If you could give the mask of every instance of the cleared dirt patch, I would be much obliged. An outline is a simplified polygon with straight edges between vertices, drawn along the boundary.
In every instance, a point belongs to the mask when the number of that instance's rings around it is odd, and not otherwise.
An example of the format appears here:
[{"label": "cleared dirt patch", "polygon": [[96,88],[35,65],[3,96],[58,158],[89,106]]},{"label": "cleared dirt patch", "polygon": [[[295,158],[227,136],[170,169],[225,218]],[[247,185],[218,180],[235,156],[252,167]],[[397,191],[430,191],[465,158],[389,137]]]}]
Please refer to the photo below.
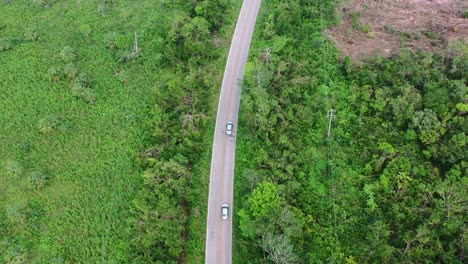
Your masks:
[{"label": "cleared dirt patch", "polygon": [[435,52],[446,48],[451,42],[462,39],[468,43],[468,0],[351,0],[350,2],[341,6],[339,11],[342,15],[341,24],[330,28],[326,32],[329,38],[333,40],[346,56],[350,56],[354,58],[365,57],[380,54],[386,56],[390,56],[403,48],[409,48],[414,49],[421,48],[425,50]]}]

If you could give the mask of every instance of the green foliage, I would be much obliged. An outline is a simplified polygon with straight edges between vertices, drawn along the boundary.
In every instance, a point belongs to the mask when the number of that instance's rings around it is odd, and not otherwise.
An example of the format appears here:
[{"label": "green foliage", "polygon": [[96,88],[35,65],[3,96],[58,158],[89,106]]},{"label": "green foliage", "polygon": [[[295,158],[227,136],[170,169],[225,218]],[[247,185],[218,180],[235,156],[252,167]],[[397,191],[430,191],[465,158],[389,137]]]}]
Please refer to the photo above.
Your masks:
[{"label": "green foliage", "polygon": [[[223,58],[218,55],[226,53],[226,47],[213,48],[211,26],[217,24],[217,39],[223,39],[232,34],[222,27],[229,18],[228,29],[232,26],[233,2],[212,3],[207,0],[205,17],[195,15],[192,4],[185,1],[163,1],[155,5],[153,1],[141,1],[136,5],[130,1],[34,1],[2,2],[0,51],[5,51],[0,58],[0,106],[0,147],[0,259],[0,263],[146,263],[157,260],[167,263],[185,255],[195,263],[203,262],[204,243],[198,243],[205,237],[206,204],[208,185],[206,157],[211,149],[214,93],[221,83]],[[171,164],[176,162],[187,174],[148,185],[143,181],[141,170],[152,171],[154,180],[163,174],[152,167],[156,164]],[[183,29],[184,47],[172,42],[169,33],[176,13],[193,21]],[[184,50],[190,48],[184,61],[171,56],[169,50]],[[192,51],[201,67],[195,67],[190,63]],[[175,172],[178,167],[164,167],[165,172]],[[177,153],[187,157],[187,161],[177,158]],[[203,155],[203,166],[197,160]],[[138,46],[135,40],[135,31],[138,36]],[[220,7],[230,7],[221,12]]]},{"label": "green foliage", "polygon": [[[0,263],[158,263],[203,263],[207,192],[215,102],[221,80],[227,46],[213,44],[217,38],[230,39],[236,13],[233,1],[161,1],[156,5],[150,1],[90,1],[34,0],[5,3],[2,13],[0,48],[0,75],[0,125]],[[236,210],[233,219],[239,232],[235,239],[234,263],[275,263],[423,263],[427,262],[462,263],[466,245],[467,152],[466,87],[468,80],[468,50],[464,42],[453,43],[445,55],[404,51],[391,59],[377,58],[362,63],[346,59],[341,63],[336,50],[321,34],[325,27],[336,22],[334,1],[274,1],[265,2],[253,45],[244,83],[236,166]],[[326,140],[328,122],[326,114],[331,107],[338,110],[332,125],[332,139]],[[407,32],[394,32],[404,38],[420,37]],[[138,49],[135,44],[135,31],[139,38]]]},{"label": "green foliage", "polygon": [[105,44],[108,49],[112,51],[117,49],[117,38],[118,34],[116,32],[113,32],[106,34],[104,40]]},{"label": "green foliage", "polygon": [[86,87],[90,87],[93,83],[93,81],[90,75],[86,73],[82,72],[78,75],[77,80],[77,82],[81,84],[82,86]]},{"label": "green foliage", "polygon": [[76,56],[75,52],[73,48],[69,46],[65,46],[61,51],[59,55],[60,55],[61,59],[66,62],[70,62],[74,61]]},{"label": "green foliage", "polygon": [[6,172],[10,177],[19,178],[23,176],[23,168],[19,162],[14,160],[9,159],[9,160],[6,161],[4,165],[5,167]]},{"label": "green foliage", "polygon": [[278,210],[280,207],[280,202],[277,189],[273,183],[265,182],[260,184],[253,192],[251,197],[249,198],[248,202],[250,206],[251,213],[253,217],[258,217],[260,218],[268,216],[271,211]]},{"label": "green foliage", "polygon": [[89,37],[89,36],[92,31],[92,27],[88,24],[81,24],[79,27],[79,32],[85,37]]},{"label": "green foliage", "polygon": [[66,76],[70,79],[73,80],[77,77],[78,73],[78,70],[76,66],[73,62],[72,62],[65,64],[63,71]]},{"label": "green foliage", "polygon": [[91,104],[95,102],[95,96],[94,91],[90,88],[85,86],[80,82],[78,81],[73,83],[71,90],[73,96],[83,99],[84,101]]},{"label": "green foliage", "polygon": [[57,128],[59,124],[59,117],[54,115],[51,115],[40,119],[37,126],[40,132],[44,134],[47,134],[55,131]]},{"label": "green foliage", "polygon": [[[200,3],[205,9],[203,15],[194,11],[195,6],[188,5],[183,1],[170,1],[166,5],[173,5],[173,16],[157,26],[160,36],[153,41],[163,51],[159,61],[168,68],[161,71],[160,78],[155,84],[150,104],[152,125],[152,132],[138,161],[145,170],[143,176],[144,184],[135,201],[135,221],[131,222],[136,235],[132,247],[136,262],[175,263],[185,261],[192,263],[202,263],[204,255],[204,240],[206,233],[206,205],[209,181],[209,165],[212,137],[213,101],[217,99],[217,93],[223,72],[219,70],[225,62],[219,51],[213,46],[211,38],[215,28],[220,29],[226,18],[218,8],[230,6],[227,2],[221,5],[217,2],[207,1]],[[140,57],[136,60],[123,59],[128,53],[119,47],[126,46],[120,44],[118,35],[112,34],[107,37],[105,41],[107,48],[120,62],[139,63]],[[117,70],[115,74],[116,79],[125,84],[128,80],[128,72]],[[223,53],[227,52],[227,47],[222,47]],[[145,33],[140,38],[145,39]],[[135,46],[131,52],[135,52]]]},{"label": "green foliage", "polygon": [[419,111],[414,114],[412,125],[416,130],[419,134],[419,137],[422,143],[427,144],[427,145],[438,141],[440,136],[441,130],[441,124],[434,113],[430,110],[424,108],[424,111]]},{"label": "green foliage", "polygon": [[[268,55],[256,53],[252,55],[246,69],[242,100],[237,153],[241,153],[236,164],[237,178],[236,204],[240,237],[236,247],[235,263],[243,263],[247,256],[252,263],[271,263],[417,263],[422,262],[463,263],[465,231],[461,226],[466,219],[466,200],[465,187],[468,170],[466,143],[466,96],[468,51],[463,41],[453,44],[446,53],[432,54],[428,52],[403,50],[392,58],[377,57],[363,61],[354,61],[349,58],[339,59],[336,50],[321,35],[324,26],[335,21],[327,17],[332,7],[320,2],[308,6],[294,1],[285,2],[274,1],[267,3],[268,15],[262,18],[251,50],[273,47]],[[273,200],[272,192],[278,194],[281,208],[289,208],[295,217],[292,226],[300,227],[300,232],[287,232],[288,228],[270,219],[278,219],[278,209],[262,212],[259,208]],[[294,256],[289,261],[279,260],[271,249],[276,244],[283,244],[281,255]],[[332,138],[327,138],[328,121],[327,113],[330,108],[337,110],[331,129]],[[394,30],[403,38],[417,38],[421,36]],[[278,192],[262,191],[265,182],[273,185]],[[314,20],[310,14],[317,14],[318,19]],[[288,45],[281,45],[286,38]]]},{"label": "green foliage", "polygon": [[[404,40],[418,40],[422,37],[420,33],[419,32],[401,31],[397,29],[390,25],[384,25],[384,29],[387,33],[399,36]],[[433,38],[439,40],[439,41],[443,41],[443,39],[441,38],[437,38],[431,32],[427,31],[422,33],[429,38]]]},{"label": "green foliage", "polygon": [[40,171],[33,171],[28,178],[30,184],[34,189],[39,190],[43,189],[47,184],[50,178],[50,177],[46,172]]},{"label": "green foliage", "polygon": [[100,0],[97,6],[96,11],[101,14],[102,17],[107,17],[109,11],[115,6],[116,2],[113,0],[102,0],[101,2]]},{"label": "green foliage", "polygon": [[37,41],[39,39],[39,35],[38,32],[37,27],[33,26],[30,26],[25,29],[24,38],[25,36],[26,40],[33,41]]},{"label": "green foliage", "polygon": [[239,224],[242,231],[243,236],[253,239],[259,240],[260,247],[274,263],[295,263],[298,259],[293,249],[293,244],[291,241],[303,225],[302,220],[296,209],[288,206],[284,207],[284,199],[281,199],[275,184],[268,182],[261,182],[253,191],[248,199],[246,208],[239,210],[238,214],[240,218]]},{"label": "green foliage", "polygon": [[52,7],[54,3],[58,1],[56,0],[32,0],[33,3],[41,7],[46,8],[47,8],[47,9]]},{"label": "green foliage", "polygon": [[468,9],[467,9],[463,10],[463,11],[461,15],[462,18],[468,19]]},{"label": "green foliage", "polygon": [[362,12],[351,12],[350,14],[351,24],[353,29],[355,30],[364,31],[362,32],[367,33],[369,32],[367,28],[366,30],[366,27],[362,25],[361,20],[362,16]]},{"label": "green foliage", "polygon": [[170,30],[168,39],[169,43],[167,52],[165,54],[168,60],[174,60],[174,58],[183,61],[188,61],[199,62],[208,58],[211,57],[210,51],[213,46],[212,42],[210,39],[210,24],[204,17],[197,17],[191,18],[186,15],[177,15],[174,19]]},{"label": "green foliage", "polygon": [[3,52],[8,51],[12,48],[12,44],[10,40],[6,38],[0,38],[0,52]]},{"label": "green foliage", "polygon": [[55,67],[50,67],[47,72],[47,76],[48,76],[50,81],[55,82],[59,82],[62,76],[62,72],[59,69]]},{"label": "green foliage", "polygon": [[227,9],[229,5],[228,1],[224,0],[214,1],[205,0],[203,1],[199,1],[195,7],[195,11],[196,15],[202,17],[210,23],[210,31],[216,31],[220,29],[224,25],[225,15],[222,11]]},{"label": "green foliage", "polygon": [[186,219],[185,213],[180,201],[185,191],[185,183],[190,174],[184,164],[174,160],[170,160],[166,162],[161,161],[154,164],[154,166],[144,172],[144,189],[140,193],[135,202],[139,219],[136,227],[138,231],[137,238],[135,242],[135,249],[144,257],[143,260],[148,261],[170,263],[175,262],[183,249],[184,241],[182,234],[184,230]]}]

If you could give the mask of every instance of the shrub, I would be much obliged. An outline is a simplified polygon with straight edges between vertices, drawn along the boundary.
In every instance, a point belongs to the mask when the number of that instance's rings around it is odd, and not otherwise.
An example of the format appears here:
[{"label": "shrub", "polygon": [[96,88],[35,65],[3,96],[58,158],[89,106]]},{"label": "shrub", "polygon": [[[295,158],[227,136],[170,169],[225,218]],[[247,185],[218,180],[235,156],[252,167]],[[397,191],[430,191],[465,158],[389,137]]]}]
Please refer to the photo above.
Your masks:
[{"label": "shrub", "polygon": [[56,0],[33,0],[33,4],[34,3],[42,7],[47,8],[51,8],[55,1]]},{"label": "shrub", "polygon": [[106,17],[107,13],[111,7],[112,5],[113,7],[114,3],[112,0],[101,0],[99,4],[97,6],[97,12],[101,14],[102,17]]},{"label": "shrub", "polygon": [[33,26],[26,28],[24,35],[25,38],[30,41],[37,41],[38,39],[38,35],[36,27],[31,27]]},{"label": "shrub", "polygon": [[350,12],[350,17],[352,25],[352,28],[355,30],[361,30],[362,26],[361,21],[362,13],[360,12],[352,12],[351,14]]},{"label": "shrub", "polygon": [[15,178],[19,178],[21,177],[23,173],[23,169],[20,163],[14,160],[7,160],[5,163],[5,168],[8,175]]},{"label": "shrub", "polygon": [[108,10],[106,5],[102,3],[99,3],[97,7],[97,11],[100,15],[101,14],[102,17],[105,17],[106,15],[107,10]]},{"label": "shrub", "polygon": [[50,81],[55,82],[59,82],[62,76],[62,75],[61,71],[58,68],[54,67],[50,67],[47,72],[47,76],[48,76]]},{"label": "shrub", "polygon": [[43,189],[47,184],[49,179],[49,175],[46,173],[42,171],[35,171],[31,173],[29,177],[29,182],[32,188],[39,190]]},{"label": "shrub", "polygon": [[79,27],[79,31],[84,35],[82,36],[88,37],[92,30],[90,25],[86,24],[84,24]]},{"label": "shrub", "polygon": [[52,115],[43,118],[39,120],[38,124],[38,128],[41,133],[46,134],[55,131],[58,125],[59,121],[58,117],[54,115]]},{"label": "shrub", "polygon": [[124,52],[118,55],[118,61],[122,63],[130,62],[138,57],[139,57],[139,51],[137,50],[131,50],[133,51],[125,52]]},{"label": "shrub", "polygon": [[113,50],[111,51],[118,49],[116,40],[117,38],[117,34],[116,32],[112,32],[105,35],[104,40],[106,46],[108,50]]},{"label": "shrub", "polygon": [[118,81],[124,84],[128,84],[129,80],[129,78],[128,74],[124,71],[117,71],[114,75]]},{"label": "shrub", "polygon": [[77,80],[82,86],[86,87],[90,87],[92,84],[92,79],[90,75],[86,73],[80,73],[78,76]]},{"label": "shrub", "polygon": [[64,72],[70,79],[74,80],[76,77],[78,73],[77,67],[76,67],[74,63],[70,62],[71,63],[67,63],[64,67]]},{"label": "shrub", "polygon": [[75,82],[72,87],[72,94],[76,97],[80,98],[84,100],[88,103],[94,103],[95,99],[93,90],[89,88],[84,86],[79,82]]},{"label": "shrub", "polygon": [[70,62],[74,60],[76,56],[75,52],[73,48],[69,46],[65,46],[60,53],[60,57],[66,62]]},{"label": "shrub", "polygon": [[45,215],[45,211],[44,206],[45,202],[41,199],[37,197],[32,197],[28,203],[25,209],[24,214],[27,220],[28,220],[28,224],[31,225],[36,229],[37,229],[39,224],[39,220]]},{"label": "shrub", "polygon": [[7,51],[11,49],[12,47],[11,41],[8,39],[4,38],[0,38],[0,52]]}]

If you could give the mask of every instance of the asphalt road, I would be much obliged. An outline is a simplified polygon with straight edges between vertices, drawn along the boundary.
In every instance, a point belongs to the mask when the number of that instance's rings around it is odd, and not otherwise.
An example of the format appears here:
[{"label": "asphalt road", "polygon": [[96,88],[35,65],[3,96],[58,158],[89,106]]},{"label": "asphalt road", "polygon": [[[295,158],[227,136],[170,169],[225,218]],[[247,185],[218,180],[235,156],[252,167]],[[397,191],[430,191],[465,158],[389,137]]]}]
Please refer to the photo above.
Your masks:
[{"label": "asphalt road", "polygon": [[[218,107],[212,155],[208,207],[205,263],[210,264],[232,263],[232,218],[235,214],[233,203],[233,187],[237,124],[240,100],[241,89],[240,85],[244,73],[244,69],[247,59],[251,40],[261,0],[244,0],[233,37],[225,70]],[[221,219],[221,204],[226,203],[230,206],[229,217],[226,221]],[[235,124],[231,136],[226,135],[226,123],[230,120]]]}]

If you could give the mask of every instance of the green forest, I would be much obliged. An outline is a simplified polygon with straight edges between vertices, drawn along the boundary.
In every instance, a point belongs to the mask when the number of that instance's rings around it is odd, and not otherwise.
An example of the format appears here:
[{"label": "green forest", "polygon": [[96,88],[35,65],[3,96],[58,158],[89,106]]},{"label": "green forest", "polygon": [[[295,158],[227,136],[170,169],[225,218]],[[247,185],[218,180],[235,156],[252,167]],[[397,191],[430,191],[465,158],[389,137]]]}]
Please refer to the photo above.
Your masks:
[{"label": "green forest", "polygon": [[[266,1],[263,5],[245,77],[239,125],[241,133],[238,139],[235,191],[236,206],[235,263],[465,263],[467,259],[467,228],[468,152],[466,147],[468,127],[467,113],[468,47],[466,43],[456,43],[440,54],[433,54],[419,50],[404,50],[391,58],[375,57],[358,61],[341,55],[335,46],[323,34],[324,28],[340,22],[333,1]],[[331,109],[335,110],[330,122],[329,113]],[[331,133],[328,137],[328,128],[331,123]]]},{"label": "green forest", "polygon": [[[230,43],[242,1],[224,0],[161,0],[157,1],[99,0],[2,0],[0,4],[0,263],[203,263],[211,153],[218,98]],[[437,53],[405,49],[389,58],[379,56],[358,60],[344,56],[322,31],[340,22],[337,0],[263,0],[244,76],[237,138],[233,222],[233,263],[465,263],[467,259],[468,139],[468,44],[460,41]]]}]

